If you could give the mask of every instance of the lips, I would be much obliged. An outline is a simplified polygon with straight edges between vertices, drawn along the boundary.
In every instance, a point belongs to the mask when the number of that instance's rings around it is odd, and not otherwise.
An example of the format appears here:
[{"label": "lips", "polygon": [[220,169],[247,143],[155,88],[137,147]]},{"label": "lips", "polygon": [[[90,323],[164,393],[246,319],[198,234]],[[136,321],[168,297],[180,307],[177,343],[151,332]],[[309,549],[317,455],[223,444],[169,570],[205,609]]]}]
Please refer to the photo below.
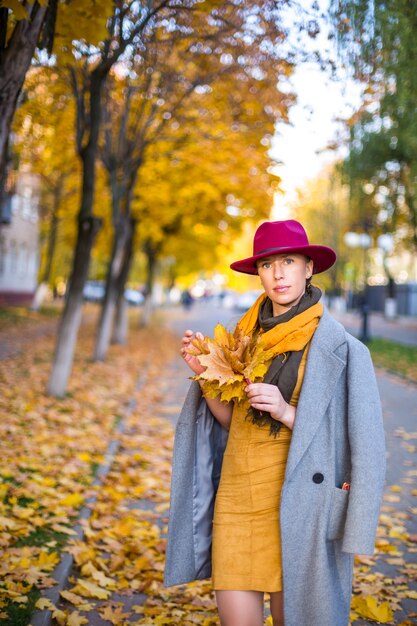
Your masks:
[{"label": "lips", "polygon": [[281,286],[273,289],[274,292],[279,293],[283,293],[287,291],[290,287],[288,286]]}]

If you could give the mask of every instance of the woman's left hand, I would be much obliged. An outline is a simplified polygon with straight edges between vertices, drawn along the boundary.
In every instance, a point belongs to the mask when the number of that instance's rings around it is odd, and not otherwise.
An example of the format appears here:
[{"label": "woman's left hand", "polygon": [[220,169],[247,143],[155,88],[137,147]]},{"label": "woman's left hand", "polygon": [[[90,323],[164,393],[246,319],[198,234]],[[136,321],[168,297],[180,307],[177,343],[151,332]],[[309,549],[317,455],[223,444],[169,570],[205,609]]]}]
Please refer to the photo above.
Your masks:
[{"label": "woman's left hand", "polygon": [[252,407],[258,410],[270,413],[272,418],[283,423],[288,428],[293,429],[295,417],[295,408],[287,403],[276,385],[264,383],[250,383],[245,389],[249,401]]}]

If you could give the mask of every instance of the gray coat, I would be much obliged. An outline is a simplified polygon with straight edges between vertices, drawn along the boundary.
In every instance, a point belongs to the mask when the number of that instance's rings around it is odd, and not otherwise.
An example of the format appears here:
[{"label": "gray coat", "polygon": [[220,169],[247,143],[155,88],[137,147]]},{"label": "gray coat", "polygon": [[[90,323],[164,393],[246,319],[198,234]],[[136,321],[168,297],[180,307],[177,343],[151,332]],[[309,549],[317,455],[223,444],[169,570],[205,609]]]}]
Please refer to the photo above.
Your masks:
[{"label": "gray coat", "polygon": [[[379,395],[368,349],[351,335],[325,310],[311,343],[288,458],[280,508],[285,626],[348,626],[354,554],[372,554],[385,475],[385,443]],[[211,538],[213,507],[227,434],[210,413],[200,391],[198,383],[192,383],[177,425],[174,453],[165,582],[167,586],[209,577],[211,573]],[[345,481],[351,483],[350,492],[340,489]]]}]

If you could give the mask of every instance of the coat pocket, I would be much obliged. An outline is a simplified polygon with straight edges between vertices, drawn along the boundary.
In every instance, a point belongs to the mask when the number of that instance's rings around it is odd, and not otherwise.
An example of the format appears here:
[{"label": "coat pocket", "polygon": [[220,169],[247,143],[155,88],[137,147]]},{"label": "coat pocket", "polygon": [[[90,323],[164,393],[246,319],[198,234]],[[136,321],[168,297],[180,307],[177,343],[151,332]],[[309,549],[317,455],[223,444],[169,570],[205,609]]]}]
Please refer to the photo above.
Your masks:
[{"label": "coat pocket", "polygon": [[349,498],[349,491],[343,490],[335,487],[332,496],[332,501],[327,530],[327,539],[332,540],[339,539],[343,536]]}]

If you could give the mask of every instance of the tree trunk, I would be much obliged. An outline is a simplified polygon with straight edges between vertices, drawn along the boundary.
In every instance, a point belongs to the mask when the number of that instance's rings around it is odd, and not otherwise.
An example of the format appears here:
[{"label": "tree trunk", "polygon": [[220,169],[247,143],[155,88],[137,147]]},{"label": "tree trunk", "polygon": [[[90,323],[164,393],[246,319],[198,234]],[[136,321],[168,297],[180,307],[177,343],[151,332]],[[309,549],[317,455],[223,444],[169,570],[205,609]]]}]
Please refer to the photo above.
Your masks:
[{"label": "tree trunk", "polygon": [[42,282],[49,284],[51,276],[53,261],[55,254],[59,220],[58,213],[60,202],[61,189],[56,188],[54,195],[54,203],[47,247],[47,252],[44,270],[42,278]]},{"label": "tree trunk", "polygon": [[143,308],[143,313],[141,323],[142,327],[147,327],[150,321],[153,309],[153,292],[156,268],[157,257],[155,247],[148,243],[144,248],[147,260],[146,294],[145,300]]},{"label": "tree trunk", "polygon": [[94,360],[105,360],[109,346],[118,296],[118,278],[122,270],[123,260],[128,234],[129,227],[122,218],[115,230],[112,253],[108,268],[105,297],[103,302],[97,334],[94,356]]},{"label": "tree trunk", "polygon": [[54,259],[57,237],[59,219],[58,216],[58,211],[60,200],[61,189],[60,186],[55,189],[54,196],[54,205],[48,239],[46,261],[41,281],[36,290],[31,307],[32,310],[38,311],[42,305],[48,292],[48,287],[51,275],[53,259]]},{"label": "tree trunk", "polygon": [[30,10],[30,18],[17,22],[6,48],[0,51],[0,180],[5,180],[5,175],[8,140],[19,94],[21,89],[38,41],[39,35],[47,9],[47,2],[43,7],[36,1]]},{"label": "tree trunk", "polygon": [[83,174],[81,204],[78,219],[78,233],[69,290],[67,294],[66,302],[59,329],[52,370],[48,385],[47,392],[51,395],[62,397],[65,393],[72,366],[76,341],[81,320],[81,314],[84,286],[87,279],[92,247],[96,236],[101,224],[101,220],[92,216],[95,186],[96,162],[98,140],[101,118],[101,92],[107,75],[96,69],[92,71],[89,95],[90,99],[89,140],[80,153],[83,164]]},{"label": "tree trunk", "polygon": [[118,296],[115,319],[113,335],[112,340],[112,344],[117,345],[127,345],[129,325],[128,312],[129,305],[124,296],[125,295]]},{"label": "tree trunk", "polygon": [[134,238],[137,221],[132,218],[129,221],[129,227],[128,236],[126,241],[122,267],[117,283],[117,298],[116,315],[112,343],[122,345],[127,344],[128,322],[128,305],[124,296],[125,287],[129,274],[133,259],[134,249]]},{"label": "tree trunk", "polygon": [[78,235],[71,278],[64,309],[59,328],[57,343],[52,370],[47,389],[48,394],[58,397],[62,397],[66,391],[69,376],[71,372],[77,336],[81,320],[83,293],[84,284],[87,278],[92,246],[102,221],[94,217],[90,217],[79,221]]}]

